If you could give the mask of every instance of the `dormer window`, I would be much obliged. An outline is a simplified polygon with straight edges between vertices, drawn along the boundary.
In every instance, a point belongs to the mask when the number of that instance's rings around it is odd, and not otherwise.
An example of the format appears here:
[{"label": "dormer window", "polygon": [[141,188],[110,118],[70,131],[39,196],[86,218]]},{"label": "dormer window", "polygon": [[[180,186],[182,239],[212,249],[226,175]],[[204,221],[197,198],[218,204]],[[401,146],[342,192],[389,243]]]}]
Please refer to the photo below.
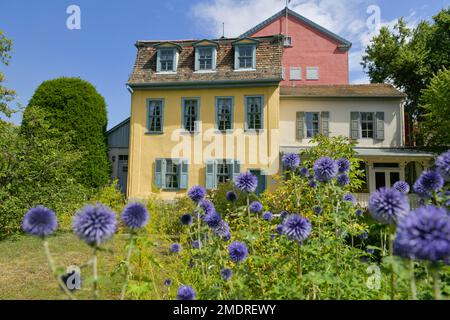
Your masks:
[{"label": "dormer window", "polygon": [[174,73],[177,71],[178,55],[181,50],[180,46],[174,43],[168,42],[160,43],[154,46],[157,48],[157,64],[156,69],[157,73]]},{"label": "dormer window", "polygon": [[252,70],[256,69],[256,49],[258,44],[257,40],[250,38],[242,38],[232,43],[235,49],[235,70]]},{"label": "dormer window", "polygon": [[208,40],[201,40],[194,43],[193,45],[195,49],[195,71],[201,72],[204,71],[214,71],[216,68],[216,63],[217,49],[218,45],[216,42]]}]

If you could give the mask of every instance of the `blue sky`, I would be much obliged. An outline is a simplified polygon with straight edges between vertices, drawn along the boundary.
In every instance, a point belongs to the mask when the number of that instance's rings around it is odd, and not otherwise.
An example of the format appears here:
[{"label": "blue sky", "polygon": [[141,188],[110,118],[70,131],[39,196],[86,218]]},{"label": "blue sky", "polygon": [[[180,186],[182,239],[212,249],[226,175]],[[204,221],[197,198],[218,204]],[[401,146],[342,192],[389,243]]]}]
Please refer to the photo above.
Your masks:
[{"label": "blue sky", "polygon": [[[8,67],[0,66],[6,77],[6,85],[18,92],[18,101],[25,107],[36,88],[42,81],[62,76],[80,77],[92,83],[105,98],[108,106],[109,128],[129,116],[130,106],[130,95],[126,89],[125,84],[133,66],[136,51],[134,41],[144,39],[189,39],[221,36],[222,22],[225,22],[225,36],[236,36],[285,7],[285,0],[139,0],[117,1],[95,0],[43,0],[39,1],[11,0],[0,0],[0,27],[8,37],[13,39],[13,57]],[[350,58],[351,83],[363,83],[368,81],[359,64],[364,47],[376,30],[369,30],[366,22],[370,15],[366,10],[371,4],[380,8],[380,25],[392,26],[398,17],[405,16],[410,26],[416,25],[420,20],[429,19],[442,8],[450,5],[450,0],[292,0],[289,6],[294,10],[353,42]],[[74,4],[81,8],[81,30],[70,30],[66,28],[67,7]],[[12,118],[17,124],[21,117],[19,113]]]}]

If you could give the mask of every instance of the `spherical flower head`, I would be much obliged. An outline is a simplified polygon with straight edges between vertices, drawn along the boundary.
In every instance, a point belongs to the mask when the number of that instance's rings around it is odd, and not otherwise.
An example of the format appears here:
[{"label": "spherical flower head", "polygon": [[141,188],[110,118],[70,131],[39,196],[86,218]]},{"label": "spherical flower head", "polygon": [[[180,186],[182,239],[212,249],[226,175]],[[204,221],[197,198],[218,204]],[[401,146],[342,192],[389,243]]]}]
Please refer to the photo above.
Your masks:
[{"label": "spherical flower head", "polygon": [[394,241],[394,253],[400,256],[412,259],[425,260],[433,262],[443,261],[446,262],[450,260],[450,213],[444,208],[430,205],[425,207],[421,207],[417,209],[401,219],[398,223],[396,237]]},{"label": "spherical flower head", "polygon": [[291,239],[300,243],[307,239],[310,234],[312,226],[308,219],[297,214],[292,214],[287,217],[284,221],[283,226],[283,233]]},{"label": "spherical flower head", "polygon": [[316,188],[318,185],[316,181],[317,180],[311,179],[313,180],[309,180],[308,185],[308,186],[312,188]]},{"label": "spherical flower head", "polygon": [[369,254],[374,254],[375,250],[370,248],[369,248],[365,250],[367,251],[366,252]]},{"label": "spherical flower head", "polygon": [[281,235],[283,234],[283,224],[279,224],[278,226],[277,224],[276,231],[279,235]]},{"label": "spherical flower head", "polygon": [[204,220],[207,225],[211,228],[213,228],[217,227],[222,220],[221,216],[217,212],[213,212],[204,216]]},{"label": "spherical flower head", "polygon": [[369,232],[365,231],[363,233],[359,235],[359,238],[364,240],[365,239],[369,238],[368,237],[368,233]]},{"label": "spherical flower head", "polygon": [[178,243],[173,243],[172,245],[171,243],[170,249],[169,249],[171,253],[175,253],[175,254],[180,252],[181,250],[181,245]]},{"label": "spherical flower head", "polygon": [[238,241],[235,241],[228,246],[229,255],[231,260],[237,263],[242,262],[245,260],[248,254],[248,250],[247,246],[243,243]]},{"label": "spherical flower head", "polygon": [[437,170],[447,181],[450,180],[450,150],[447,150],[449,151],[443,153],[439,156],[437,158],[435,164],[437,168]]},{"label": "spherical flower head", "polygon": [[263,220],[267,221],[271,221],[273,218],[273,214],[269,211],[265,211],[262,215]]},{"label": "spherical flower head", "polygon": [[332,159],[328,157],[321,157],[314,163],[313,168],[314,173],[317,180],[321,182],[325,182],[329,181],[335,177],[338,171],[338,166],[337,162]]},{"label": "spherical flower head", "polygon": [[172,280],[171,279],[167,279],[164,281],[164,285],[167,286],[171,286],[172,282]]},{"label": "spherical flower head", "polygon": [[240,174],[236,177],[235,184],[237,188],[244,192],[253,192],[256,190],[258,183],[256,176],[249,172],[245,172]]},{"label": "spherical flower head", "polygon": [[360,209],[358,209],[355,211],[356,215],[361,216],[363,215],[363,211]]},{"label": "spherical flower head", "polygon": [[232,274],[232,270],[231,270],[227,268],[223,268],[220,273],[222,278],[226,281],[227,281],[231,278]]},{"label": "spherical flower head", "polygon": [[212,202],[208,200],[201,200],[199,203],[200,207],[203,211],[204,214],[207,215],[211,213],[215,212],[215,208]]},{"label": "spherical flower head", "polygon": [[300,172],[300,175],[304,177],[305,177],[309,175],[309,171],[306,167],[302,167],[299,172]]},{"label": "spherical flower head", "polygon": [[232,236],[231,232],[227,232],[222,238],[223,241],[228,241],[230,240]]},{"label": "spherical flower head", "polygon": [[177,297],[178,300],[195,300],[196,298],[196,293],[192,287],[190,286],[180,286],[178,290]]},{"label": "spherical flower head", "polygon": [[346,201],[350,202],[354,205],[355,205],[357,201],[354,195],[349,193],[348,193],[343,196],[343,200]]},{"label": "spherical flower head", "polygon": [[72,227],[77,236],[91,246],[98,246],[112,237],[116,230],[117,224],[116,214],[109,208],[100,204],[96,204],[95,206],[89,205],[86,206],[77,213],[73,220]]},{"label": "spherical flower head", "polygon": [[342,173],[337,176],[336,180],[339,185],[343,187],[348,185],[350,181],[350,180],[349,176],[345,173]]},{"label": "spherical flower head", "polygon": [[314,205],[313,210],[316,214],[321,214],[323,210],[322,209],[320,206],[315,206]]},{"label": "spherical flower head", "polygon": [[57,220],[55,213],[51,210],[43,206],[38,206],[33,208],[32,208],[25,214],[22,225],[22,229],[27,233],[35,236],[44,237],[49,235],[56,231],[58,225]]},{"label": "spherical flower head", "polygon": [[131,229],[136,229],[144,227],[148,221],[149,217],[149,214],[145,206],[139,203],[131,203],[126,206],[123,211],[121,217],[124,225]]},{"label": "spherical flower head", "polygon": [[263,206],[260,202],[256,201],[255,201],[251,203],[249,207],[250,212],[255,213],[261,212],[263,210]]},{"label": "spherical flower head", "polygon": [[280,218],[282,222],[289,214],[289,212],[287,211],[281,211],[280,214]]},{"label": "spherical flower head", "polygon": [[444,180],[442,176],[438,172],[429,170],[425,170],[414,184],[413,187],[415,192],[420,196],[424,198],[430,197],[433,191],[437,191],[442,188],[444,184]]},{"label": "spherical flower head", "polygon": [[193,222],[193,218],[190,214],[186,213],[187,214],[183,214],[180,218],[181,223],[184,225],[191,225]]},{"label": "spherical flower head", "polygon": [[201,249],[202,245],[201,241],[199,240],[194,240],[192,243],[192,247],[195,249]]},{"label": "spherical flower head", "polygon": [[394,183],[393,188],[399,191],[404,194],[408,194],[410,190],[410,187],[408,183],[404,181],[398,181]]},{"label": "spherical flower head", "polygon": [[202,200],[205,197],[206,193],[206,189],[201,186],[194,186],[188,191],[188,195],[191,200],[196,203],[197,203]]},{"label": "spherical flower head", "polygon": [[223,239],[227,237],[228,235],[231,237],[230,229],[228,223],[223,220],[221,220],[217,225],[217,226],[213,228],[213,233],[218,236],[223,238]]},{"label": "spherical flower head", "polygon": [[289,170],[294,170],[299,166],[300,162],[300,157],[298,154],[292,153],[287,153],[282,156],[282,162],[284,167]]},{"label": "spherical flower head", "polygon": [[383,187],[378,190],[372,194],[369,200],[369,204],[368,208],[370,213],[374,219],[382,223],[387,224],[394,225],[404,216],[408,214],[410,209],[409,202],[406,196],[399,191],[393,188],[385,188]]},{"label": "spherical flower head", "polygon": [[349,171],[350,167],[350,161],[348,159],[344,158],[341,158],[336,161],[338,166],[338,172],[341,173],[345,173]]},{"label": "spherical flower head", "polygon": [[226,199],[231,202],[233,202],[237,201],[238,197],[236,193],[237,192],[232,191],[228,191],[226,194]]}]

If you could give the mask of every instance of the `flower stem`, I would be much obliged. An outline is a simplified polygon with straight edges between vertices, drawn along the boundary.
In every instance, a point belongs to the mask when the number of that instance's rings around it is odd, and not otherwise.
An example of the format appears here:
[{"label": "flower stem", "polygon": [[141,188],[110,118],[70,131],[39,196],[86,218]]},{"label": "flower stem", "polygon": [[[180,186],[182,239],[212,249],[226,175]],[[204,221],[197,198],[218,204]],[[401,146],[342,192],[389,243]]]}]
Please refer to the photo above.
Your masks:
[{"label": "flower stem", "polygon": [[93,292],[93,296],[96,301],[98,298],[98,286],[97,259],[97,247],[94,247],[93,250],[93,257],[92,261],[93,273],[93,288],[92,286]]},{"label": "flower stem", "polygon": [[303,299],[303,286],[302,279],[303,277],[302,272],[301,253],[301,247],[299,243],[297,246],[297,273],[299,277],[300,287],[300,299]]},{"label": "flower stem", "polygon": [[410,260],[410,281],[411,299],[413,300],[417,300],[417,295],[416,284],[415,275],[414,260]]},{"label": "flower stem", "polygon": [[389,254],[391,266],[390,267],[390,296],[391,300],[394,300],[395,298],[395,293],[396,289],[395,282],[395,277],[393,255],[393,235],[391,234],[389,234]]},{"label": "flower stem", "polygon": [[130,273],[130,265],[133,247],[134,237],[134,233],[132,232],[130,236],[129,246],[128,251],[127,258],[125,264],[125,278],[121,293],[120,300],[125,300],[126,290],[128,286],[128,285]]},{"label": "flower stem", "polygon": [[57,275],[56,269],[53,258],[50,252],[47,239],[44,239],[43,242],[44,250],[50,269],[52,273],[56,278],[59,285],[68,297],[73,300],[77,300],[76,298],[70,291],[67,287],[67,285],[63,282],[61,277]]},{"label": "flower stem", "polygon": [[431,267],[431,271],[433,279],[433,288],[434,296],[435,300],[441,300],[442,298],[440,284],[439,268],[437,264],[433,264]]}]

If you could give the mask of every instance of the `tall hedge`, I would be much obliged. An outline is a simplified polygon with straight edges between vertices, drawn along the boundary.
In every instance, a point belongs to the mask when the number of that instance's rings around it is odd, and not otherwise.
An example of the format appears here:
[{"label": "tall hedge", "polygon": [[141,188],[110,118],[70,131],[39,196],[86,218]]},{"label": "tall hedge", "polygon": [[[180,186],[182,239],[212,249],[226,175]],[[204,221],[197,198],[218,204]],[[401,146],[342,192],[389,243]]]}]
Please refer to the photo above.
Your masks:
[{"label": "tall hedge", "polygon": [[110,173],[110,166],[107,155],[107,138],[106,134],[107,122],[107,113],[105,100],[90,83],[78,78],[63,78],[43,82],[36,90],[24,112],[22,127],[22,133],[37,136],[42,135],[35,128],[30,125],[33,115],[32,109],[36,108],[44,111],[46,123],[49,123],[55,134],[69,134],[71,138],[69,147],[73,147],[76,151],[84,153],[81,159],[75,167],[79,173],[77,178],[81,184],[87,187],[97,188],[103,186],[109,181]]}]

